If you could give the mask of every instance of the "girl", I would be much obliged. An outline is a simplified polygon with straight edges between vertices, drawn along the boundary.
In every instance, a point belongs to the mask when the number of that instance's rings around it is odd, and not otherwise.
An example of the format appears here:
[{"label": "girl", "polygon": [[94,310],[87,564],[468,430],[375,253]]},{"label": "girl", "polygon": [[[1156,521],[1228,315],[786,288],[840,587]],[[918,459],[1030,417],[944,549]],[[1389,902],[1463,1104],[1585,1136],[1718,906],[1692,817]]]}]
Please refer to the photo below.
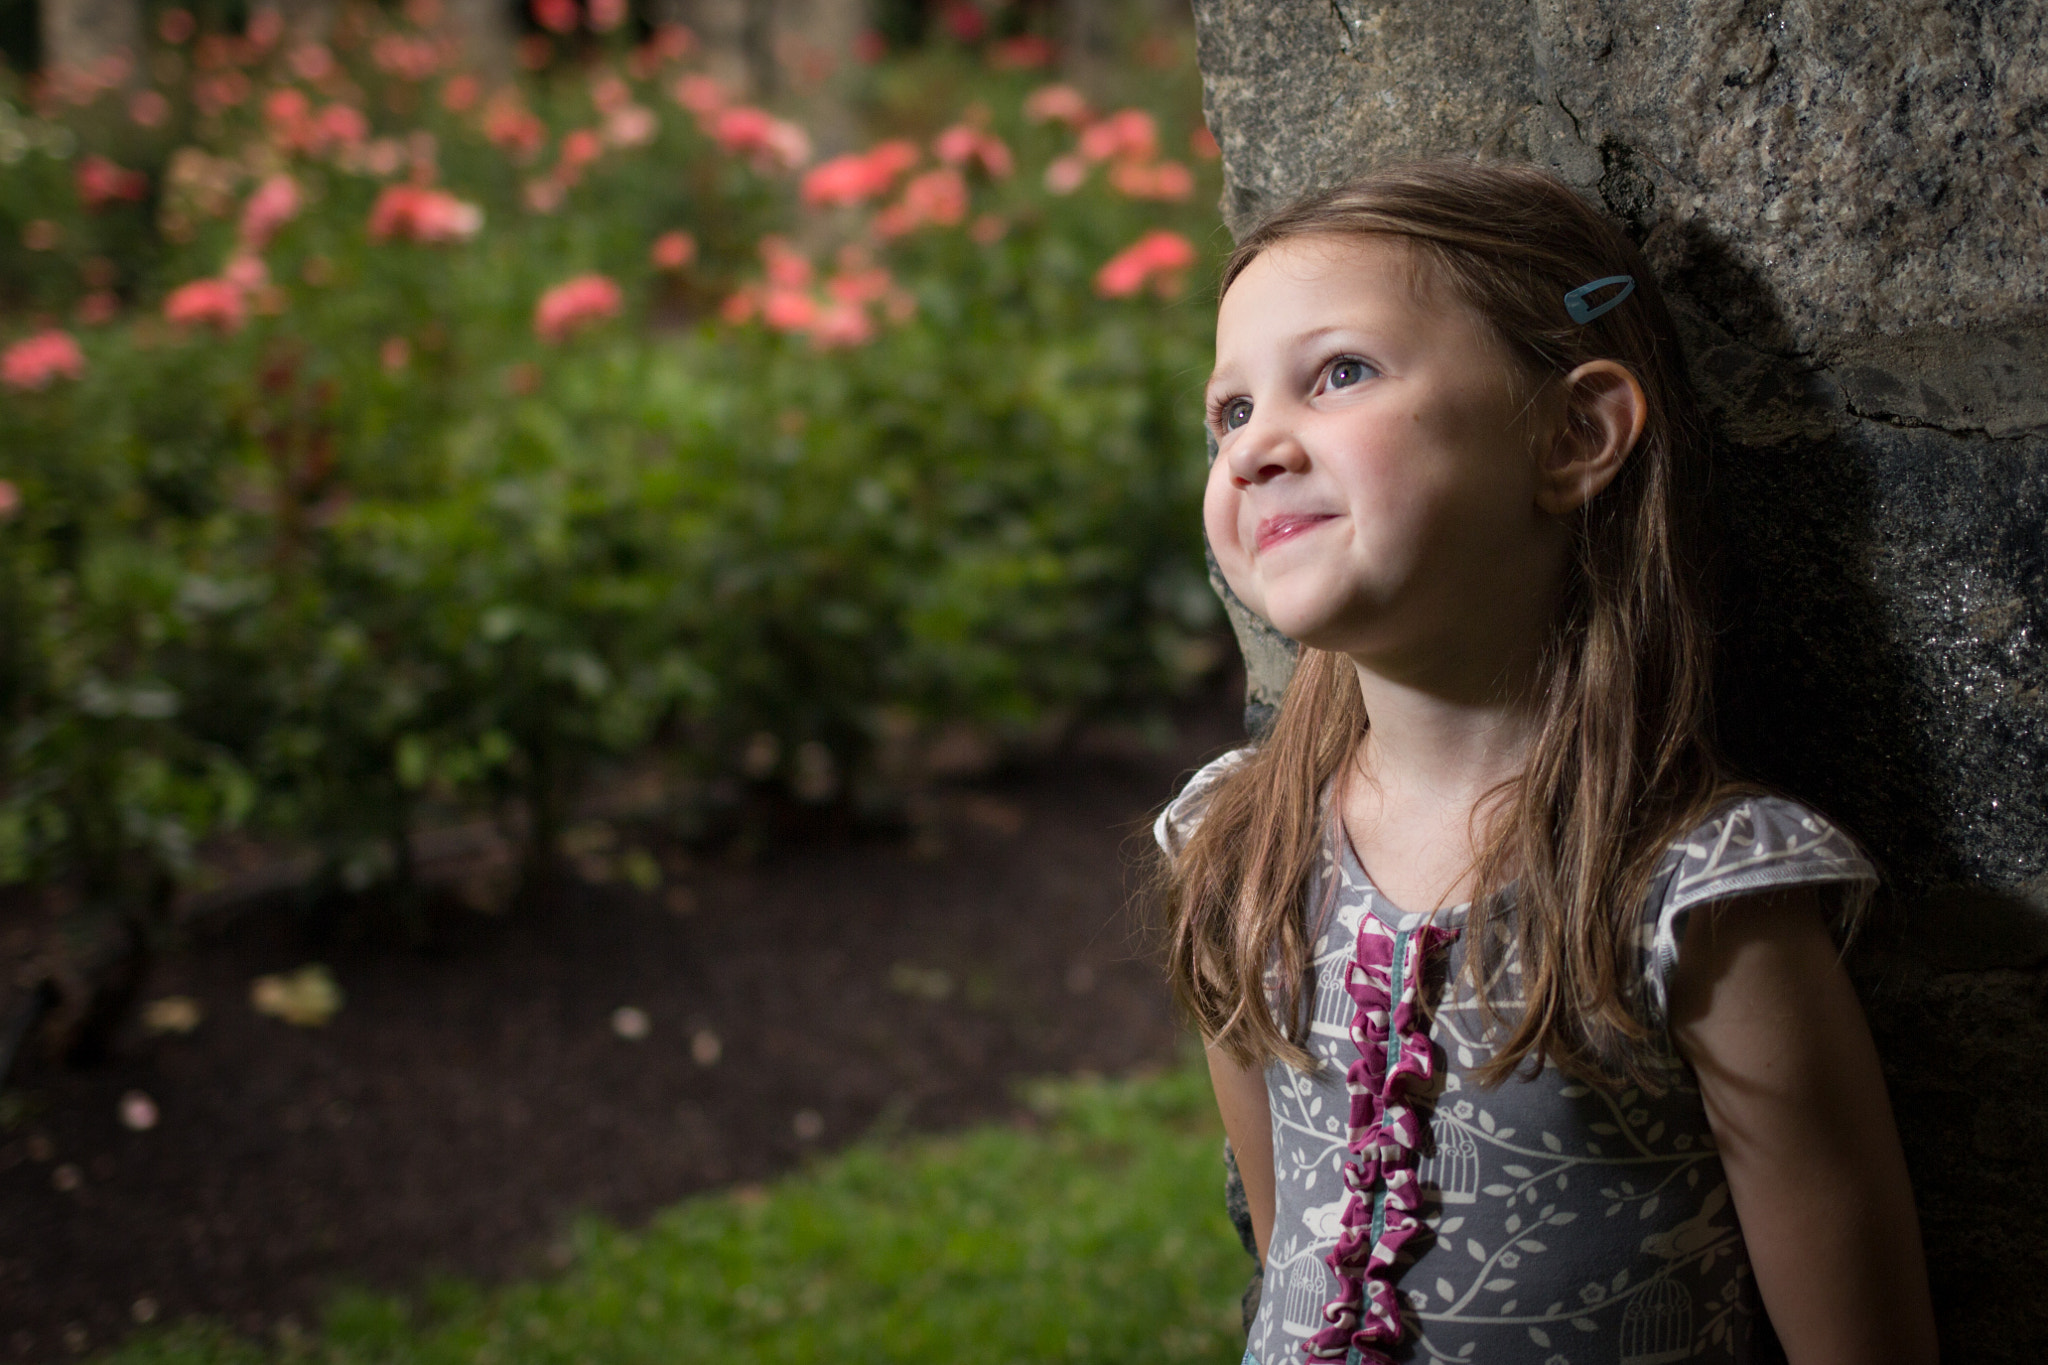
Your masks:
[{"label": "girl", "polygon": [[1749,1360],[1759,1297],[1792,1365],[1933,1362],[1936,1344],[1914,1207],[1874,1048],[1829,930],[1851,925],[1875,877],[1852,843],[1815,812],[1730,779],[1708,737],[1708,647],[1693,549],[1705,444],[1672,322],[1638,251],[1564,185],[1528,167],[1447,161],[1393,169],[1284,208],[1247,236],[1227,264],[1207,406],[1218,449],[1204,499],[1206,532],[1226,582],[1243,603],[1303,648],[1276,722],[1262,742],[1209,764],[1162,816],[1174,991],[1204,1033],[1219,1106],[1242,1171],[1265,1275],[1246,1365],[1306,1360],[1531,1365]]}]

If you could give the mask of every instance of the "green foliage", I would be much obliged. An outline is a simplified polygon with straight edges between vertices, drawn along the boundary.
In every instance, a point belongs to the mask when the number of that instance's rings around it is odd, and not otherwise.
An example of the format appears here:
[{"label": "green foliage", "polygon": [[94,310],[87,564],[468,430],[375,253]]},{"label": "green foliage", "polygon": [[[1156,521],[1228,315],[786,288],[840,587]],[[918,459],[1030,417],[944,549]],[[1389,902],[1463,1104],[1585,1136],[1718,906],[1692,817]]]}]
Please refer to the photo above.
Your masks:
[{"label": "green foliage", "polygon": [[[1229,1359],[1247,1264],[1217,1199],[1220,1136],[1204,1070],[1193,1062],[1163,1077],[1131,1082],[1053,1082],[1033,1088],[1041,1129],[987,1128],[949,1139],[858,1146],[752,1196],[737,1193],[693,1200],[663,1214],[639,1234],[588,1223],[575,1232],[575,1263],[559,1280],[497,1289],[442,1285],[421,1305],[361,1294],[337,1301],[317,1337],[297,1348],[333,1365],[507,1365],[821,1361],[1156,1362]],[[188,1326],[142,1337],[111,1358],[119,1365],[253,1365],[271,1354],[213,1328]]]},{"label": "green foliage", "polygon": [[[0,399],[0,480],[19,508],[0,512],[0,880],[71,880],[96,902],[160,903],[191,870],[204,839],[235,826],[315,844],[355,884],[403,867],[404,832],[422,811],[524,804],[541,838],[594,760],[661,742],[704,777],[733,771],[755,736],[774,736],[778,782],[799,782],[794,755],[823,746],[836,780],[811,799],[852,799],[885,734],[961,721],[1022,733],[1108,711],[1144,713],[1186,682],[1217,619],[1199,562],[1199,402],[1208,310],[1174,292],[1210,264],[1213,185],[1172,155],[1196,127],[1189,57],[1133,77],[1166,112],[1156,146],[1113,139],[1079,158],[1080,123],[1027,119],[1025,96],[1044,79],[947,52],[845,75],[845,97],[879,129],[915,140],[917,164],[865,203],[825,207],[800,196],[788,124],[765,150],[680,100],[675,48],[588,52],[496,95],[389,57],[388,41],[426,41],[402,23],[349,11],[322,61],[242,37],[157,52],[150,70],[177,74],[154,127],[128,117],[136,96],[53,85],[29,111],[0,101],[15,163],[0,180],[0,290],[25,341],[74,314],[84,373],[12,380]],[[1107,298],[1097,271],[1147,231],[1177,226],[1198,242],[1140,293]],[[404,185],[429,185],[482,214],[427,241],[370,227]],[[558,284],[593,273],[617,285],[619,300],[547,326],[539,302]],[[931,138],[946,123],[1000,140],[1016,165],[941,166]],[[85,158],[100,155],[148,177],[141,201],[83,193]],[[282,177],[299,205],[263,233],[247,229],[248,205]],[[183,322],[176,291],[198,279],[226,290],[227,315]],[[916,175],[965,197],[889,226]],[[686,266],[650,259],[658,238],[683,230],[695,247]],[[336,107],[362,115],[348,136],[307,132]],[[972,104],[919,105],[915,89],[971,91]],[[1143,177],[1171,161],[1180,190],[1148,194]],[[1064,194],[1047,187],[1056,160],[1083,178]]]}]

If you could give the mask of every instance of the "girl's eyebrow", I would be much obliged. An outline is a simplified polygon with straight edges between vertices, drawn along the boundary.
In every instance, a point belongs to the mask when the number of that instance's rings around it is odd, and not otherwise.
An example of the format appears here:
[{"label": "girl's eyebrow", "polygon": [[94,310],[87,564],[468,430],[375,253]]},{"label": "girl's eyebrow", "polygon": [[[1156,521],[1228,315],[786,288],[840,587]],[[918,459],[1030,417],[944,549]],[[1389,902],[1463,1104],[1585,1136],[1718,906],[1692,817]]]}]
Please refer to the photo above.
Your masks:
[{"label": "girl's eyebrow", "polygon": [[[1353,333],[1368,336],[1372,336],[1372,329],[1354,324],[1339,323],[1321,326],[1288,338],[1282,345],[1287,349],[1293,351],[1312,349],[1316,343],[1329,336],[1342,333]],[[1227,378],[1226,367],[1219,366],[1212,373],[1205,385],[1205,391],[1212,389]]]}]

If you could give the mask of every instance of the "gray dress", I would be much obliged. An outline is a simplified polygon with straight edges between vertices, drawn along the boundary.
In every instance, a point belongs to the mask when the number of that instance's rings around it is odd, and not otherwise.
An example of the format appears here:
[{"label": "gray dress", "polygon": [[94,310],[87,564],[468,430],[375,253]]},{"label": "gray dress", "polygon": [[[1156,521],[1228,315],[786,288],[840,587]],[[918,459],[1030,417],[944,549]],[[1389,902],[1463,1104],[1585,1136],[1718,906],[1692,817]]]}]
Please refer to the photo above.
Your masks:
[{"label": "gray dress", "polygon": [[[1437,997],[1426,1035],[1435,1073],[1420,1090],[1419,1226],[1386,1271],[1405,1334],[1387,1349],[1396,1359],[1477,1365],[1650,1365],[1679,1361],[1748,1362],[1756,1295],[1742,1238],[1692,1073],[1665,1042],[1657,1063],[1669,1080],[1661,1096],[1631,1088],[1612,1094],[1571,1081],[1553,1067],[1488,1090],[1474,1076],[1491,1054],[1463,970],[1463,941],[1452,940],[1427,978]],[[1260,1305],[1247,1341],[1247,1365],[1298,1363],[1341,1285],[1326,1261],[1339,1237],[1348,1195],[1348,1068],[1359,1055],[1346,979],[1365,915],[1396,933],[1463,922],[1465,906],[1427,917],[1405,913],[1379,894],[1333,821],[1306,903],[1321,910],[1309,1050],[1319,1065],[1307,1076],[1277,1061],[1267,1066],[1277,1203]],[[1817,815],[1787,800],[1756,798],[1732,802],[1666,853],[1644,907],[1641,945],[1646,999],[1661,1022],[1688,914],[1703,903],[1769,888],[1839,882],[1867,888],[1876,874],[1846,837]],[[1203,769],[1160,818],[1156,833],[1171,853],[1199,820],[1204,790],[1246,752],[1234,751]]]}]

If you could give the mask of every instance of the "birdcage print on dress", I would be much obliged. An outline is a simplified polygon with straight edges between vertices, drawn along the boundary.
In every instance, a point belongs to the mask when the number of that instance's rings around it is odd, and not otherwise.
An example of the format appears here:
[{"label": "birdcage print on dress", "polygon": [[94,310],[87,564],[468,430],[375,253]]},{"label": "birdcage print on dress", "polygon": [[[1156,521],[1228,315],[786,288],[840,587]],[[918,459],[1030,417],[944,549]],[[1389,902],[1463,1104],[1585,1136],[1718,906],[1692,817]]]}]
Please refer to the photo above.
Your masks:
[{"label": "birdcage print on dress", "polygon": [[1628,1304],[1620,1324],[1621,1365],[1659,1365],[1687,1360],[1693,1357],[1692,1306],[1690,1293],[1683,1285],[1660,1279],[1645,1286]]},{"label": "birdcage print on dress", "polygon": [[1282,1327],[1289,1336],[1306,1339],[1322,1328],[1322,1309],[1329,1300],[1332,1291],[1327,1270],[1320,1255],[1312,1250],[1301,1255],[1289,1269]]},{"label": "birdcage print on dress", "polygon": [[1417,1175],[1426,1199],[1433,1196],[1444,1204],[1471,1204],[1476,1202],[1480,1185],[1478,1144],[1468,1129],[1448,1116],[1439,1114],[1431,1122],[1431,1150],[1418,1166]]},{"label": "birdcage print on dress", "polygon": [[1311,1032],[1348,1041],[1352,1020],[1358,1008],[1346,990],[1345,979],[1351,955],[1347,950],[1328,955],[1320,965]]}]

